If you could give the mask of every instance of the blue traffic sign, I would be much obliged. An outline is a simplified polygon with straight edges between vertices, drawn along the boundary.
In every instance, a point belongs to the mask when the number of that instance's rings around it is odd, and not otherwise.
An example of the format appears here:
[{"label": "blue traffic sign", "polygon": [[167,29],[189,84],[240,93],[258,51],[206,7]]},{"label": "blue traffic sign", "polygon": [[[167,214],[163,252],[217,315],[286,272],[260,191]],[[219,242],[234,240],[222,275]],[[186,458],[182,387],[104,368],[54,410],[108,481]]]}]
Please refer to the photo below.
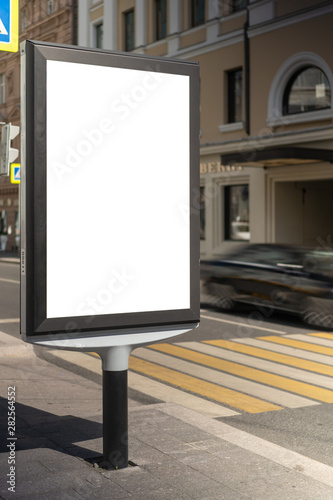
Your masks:
[{"label": "blue traffic sign", "polygon": [[19,38],[18,29],[18,16],[19,12],[18,5],[18,0],[1,0],[0,7],[0,50],[14,52],[18,51],[18,42]]},{"label": "blue traffic sign", "polygon": [[11,183],[14,184],[19,184],[21,179],[21,168],[20,164],[14,163],[12,163],[11,166]]}]

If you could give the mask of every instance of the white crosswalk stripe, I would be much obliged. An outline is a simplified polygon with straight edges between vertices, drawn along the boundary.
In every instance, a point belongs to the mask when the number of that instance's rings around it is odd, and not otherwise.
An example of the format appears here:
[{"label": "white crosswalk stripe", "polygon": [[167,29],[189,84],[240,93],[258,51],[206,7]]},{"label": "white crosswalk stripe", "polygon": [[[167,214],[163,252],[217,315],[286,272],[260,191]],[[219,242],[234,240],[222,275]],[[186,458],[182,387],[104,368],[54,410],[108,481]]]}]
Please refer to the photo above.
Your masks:
[{"label": "white crosswalk stripe", "polygon": [[[179,404],[213,418],[237,415],[242,411],[253,413],[319,405],[323,402],[333,403],[333,355],[333,334],[269,335],[264,337],[223,340],[192,341],[158,344],[135,349],[130,358],[129,387],[148,395],[170,402]],[[83,353],[75,353],[64,351],[53,351],[53,355],[60,357],[65,360],[77,363],[89,370],[101,373],[101,364],[99,359]]]},{"label": "white crosswalk stripe", "polygon": [[[319,404],[317,402],[270,387],[235,376],[223,372],[219,372],[187,361],[177,359],[170,356],[155,352],[145,348],[142,348],[135,351],[135,355],[141,358],[182,372],[237,391],[240,391],[265,400],[270,401],[276,404],[291,408],[295,408]],[[205,352],[210,346],[199,344],[202,348],[201,352]],[[188,348],[193,348],[192,342],[187,344],[191,344]]]},{"label": "white crosswalk stripe", "polygon": [[285,335],[284,338],[287,338],[296,340],[304,342],[311,343],[319,345],[333,348],[333,341],[331,340],[326,339],[322,338],[314,337],[311,335],[296,334],[293,334],[289,335]]},{"label": "white crosswalk stripe", "polygon": [[[326,355],[313,352],[306,351],[293,347],[286,346],[278,344],[269,343],[259,339],[253,338],[244,338],[240,339],[233,339],[233,341],[238,343],[255,347],[261,348],[275,352],[288,355],[297,357],[333,366],[333,357]],[[333,342],[332,345],[333,348]]]},{"label": "white crosswalk stripe", "polygon": [[257,358],[220,348],[194,342],[189,342],[184,344],[182,343],[177,344],[185,347],[227,360],[232,361],[251,367],[259,368],[265,371],[278,374],[283,376],[319,386],[328,388],[333,390],[333,378],[316,374],[288,366],[282,365],[274,362],[263,360],[259,362]]}]

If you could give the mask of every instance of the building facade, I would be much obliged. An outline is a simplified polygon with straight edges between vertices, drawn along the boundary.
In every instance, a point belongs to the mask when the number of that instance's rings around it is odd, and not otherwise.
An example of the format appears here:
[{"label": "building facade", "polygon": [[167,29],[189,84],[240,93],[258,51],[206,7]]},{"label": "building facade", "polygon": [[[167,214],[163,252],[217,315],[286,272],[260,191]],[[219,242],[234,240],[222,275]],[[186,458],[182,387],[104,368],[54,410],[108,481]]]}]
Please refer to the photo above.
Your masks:
[{"label": "building facade", "polygon": [[201,188],[198,198],[201,214],[201,256],[206,257],[218,255],[246,242],[274,242],[325,247],[333,245],[333,167],[333,72],[333,54],[329,43],[333,18],[333,2],[315,0],[163,0],[82,0],[79,5],[78,20],[78,45],[198,61],[200,65],[201,117]]},{"label": "building facade", "polygon": [[[69,44],[76,44],[77,38],[77,2],[73,0],[19,0],[19,24],[20,42],[27,39]],[[20,53],[0,52],[0,123],[9,123],[20,126]],[[19,185],[11,182],[10,176],[0,177],[0,240],[2,244],[2,250],[12,251],[17,249],[19,245]],[[20,150],[20,135],[12,141],[12,146]],[[20,163],[20,156],[16,161]]]}]

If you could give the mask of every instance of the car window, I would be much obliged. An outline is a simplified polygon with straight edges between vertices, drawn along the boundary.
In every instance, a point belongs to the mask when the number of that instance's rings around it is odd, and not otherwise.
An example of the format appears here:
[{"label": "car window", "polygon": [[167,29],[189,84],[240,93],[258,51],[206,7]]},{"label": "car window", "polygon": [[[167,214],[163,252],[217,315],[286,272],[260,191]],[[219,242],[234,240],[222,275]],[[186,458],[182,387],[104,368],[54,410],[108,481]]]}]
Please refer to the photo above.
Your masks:
[{"label": "car window", "polygon": [[305,269],[310,272],[326,272],[332,274],[333,272],[333,251],[327,250],[311,250],[313,251],[308,251],[305,255],[303,264]]},{"label": "car window", "polygon": [[296,263],[296,259],[293,253],[281,248],[271,246],[259,245],[254,245],[249,247],[227,259],[229,260],[238,261],[256,264],[268,265],[272,266],[276,266],[280,263]]}]

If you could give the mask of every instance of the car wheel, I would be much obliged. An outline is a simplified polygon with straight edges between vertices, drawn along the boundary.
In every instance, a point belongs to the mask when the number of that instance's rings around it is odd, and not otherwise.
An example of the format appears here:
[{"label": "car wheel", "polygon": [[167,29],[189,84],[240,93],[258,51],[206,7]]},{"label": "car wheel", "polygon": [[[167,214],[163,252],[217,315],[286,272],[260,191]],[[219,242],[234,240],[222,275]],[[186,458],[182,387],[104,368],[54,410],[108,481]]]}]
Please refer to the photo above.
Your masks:
[{"label": "car wheel", "polygon": [[211,305],[217,307],[221,309],[228,310],[232,309],[234,305],[234,299],[235,293],[234,289],[230,286],[212,282],[208,283],[204,283],[201,288],[201,300],[203,303],[207,302]]},{"label": "car wheel", "polygon": [[311,297],[307,297],[304,301],[301,308],[301,317],[303,321],[310,325],[329,328],[333,328],[333,301],[329,300]]}]

